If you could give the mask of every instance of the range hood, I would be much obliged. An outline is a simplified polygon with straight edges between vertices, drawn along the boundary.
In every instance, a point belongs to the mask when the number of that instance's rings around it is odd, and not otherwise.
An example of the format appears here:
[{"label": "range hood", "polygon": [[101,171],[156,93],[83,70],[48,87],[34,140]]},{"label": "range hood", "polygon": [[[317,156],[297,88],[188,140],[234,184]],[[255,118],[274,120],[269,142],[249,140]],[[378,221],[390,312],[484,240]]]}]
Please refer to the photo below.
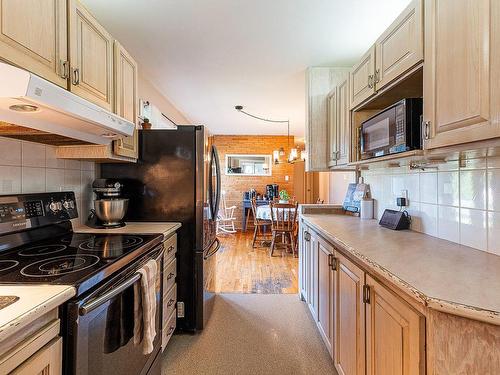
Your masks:
[{"label": "range hood", "polygon": [[34,129],[45,134],[52,134],[58,137],[70,139],[86,143],[105,145],[122,136],[132,136],[135,127],[134,123],[124,119],[50,82],[22,69],[0,62],[0,123]]}]

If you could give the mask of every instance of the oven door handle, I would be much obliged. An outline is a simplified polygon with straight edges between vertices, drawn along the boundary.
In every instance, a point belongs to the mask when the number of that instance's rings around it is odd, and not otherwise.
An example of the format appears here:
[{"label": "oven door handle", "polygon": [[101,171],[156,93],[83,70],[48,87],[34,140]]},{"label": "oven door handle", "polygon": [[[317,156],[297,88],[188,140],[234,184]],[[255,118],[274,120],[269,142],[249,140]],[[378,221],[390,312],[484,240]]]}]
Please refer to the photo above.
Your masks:
[{"label": "oven door handle", "polygon": [[[87,302],[82,305],[79,309],[79,315],[83,316],[89,313],[119,294],[132,285],[136,282],[140,280],[141,274],[136,272],[135,274],[130,277],[107,292],[96,298],[94,298]],[[164,248],[162,243],[154,250],[159,250],[158,256],[151,258],[158,262],[162,257]]]},{"label": "oven door handle", "polygon": [[105,293],[97,298],[91,300],[80,307],[79,312],[80,315],[83,316],[89,313],[119,294],[132,285],[136,282],[140,280],[142,274],[136,273],[135,274],[122,283],[121,283],[109,291]]}]

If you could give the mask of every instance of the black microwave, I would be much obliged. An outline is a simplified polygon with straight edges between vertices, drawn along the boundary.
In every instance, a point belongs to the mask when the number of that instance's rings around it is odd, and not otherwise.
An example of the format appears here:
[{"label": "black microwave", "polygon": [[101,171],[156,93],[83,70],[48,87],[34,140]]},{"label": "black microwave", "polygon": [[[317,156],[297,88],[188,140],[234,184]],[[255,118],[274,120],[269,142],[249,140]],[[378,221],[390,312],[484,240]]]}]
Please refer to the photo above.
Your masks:
[{"label": "black microwave", "polygon": [[422,110],[422,98],[408,98],[403,99],[366,120],[361,125],[360,143],[361,159],[368,159],[422,148],[421,122]]}]

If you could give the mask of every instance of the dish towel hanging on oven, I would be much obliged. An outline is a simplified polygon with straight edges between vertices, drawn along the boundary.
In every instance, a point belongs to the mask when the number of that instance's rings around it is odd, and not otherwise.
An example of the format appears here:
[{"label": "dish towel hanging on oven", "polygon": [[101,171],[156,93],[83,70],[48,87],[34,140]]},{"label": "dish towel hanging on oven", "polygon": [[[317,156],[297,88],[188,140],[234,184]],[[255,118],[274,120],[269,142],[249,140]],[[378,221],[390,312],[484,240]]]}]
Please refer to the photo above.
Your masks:
[{"label": "dish towel hanging on oven", "polygon": [[150,354],[153,350],[153,344],[156,334],[156,329],[155,325],[156,317],[156,281],[158,272],[156,260],[150,260],[140,269],[136,272],[141,273],[140,286],[137,282],[134,286],[135,299],[134,297],[134,344],[138,345],[142,340],[143,350],[143,354]]}]

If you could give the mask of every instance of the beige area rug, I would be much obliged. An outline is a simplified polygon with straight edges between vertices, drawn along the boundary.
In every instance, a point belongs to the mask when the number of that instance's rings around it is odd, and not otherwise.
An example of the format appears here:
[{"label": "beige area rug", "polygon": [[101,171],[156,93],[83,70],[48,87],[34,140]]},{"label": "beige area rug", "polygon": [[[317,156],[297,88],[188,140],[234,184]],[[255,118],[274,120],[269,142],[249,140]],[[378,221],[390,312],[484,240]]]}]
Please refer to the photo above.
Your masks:
[{"label": "beige area rug", "polygon": [[186,334],[174,335],[163,355],[163,374],[236,374],[240,375],[253,374],[311,374],[318,375],[327,374],[332,375],[336,373],[331,359],[304,302],[300,301],[297,295],[220,294],[216,296],[213,313],[204,331],[197,335]]}]

